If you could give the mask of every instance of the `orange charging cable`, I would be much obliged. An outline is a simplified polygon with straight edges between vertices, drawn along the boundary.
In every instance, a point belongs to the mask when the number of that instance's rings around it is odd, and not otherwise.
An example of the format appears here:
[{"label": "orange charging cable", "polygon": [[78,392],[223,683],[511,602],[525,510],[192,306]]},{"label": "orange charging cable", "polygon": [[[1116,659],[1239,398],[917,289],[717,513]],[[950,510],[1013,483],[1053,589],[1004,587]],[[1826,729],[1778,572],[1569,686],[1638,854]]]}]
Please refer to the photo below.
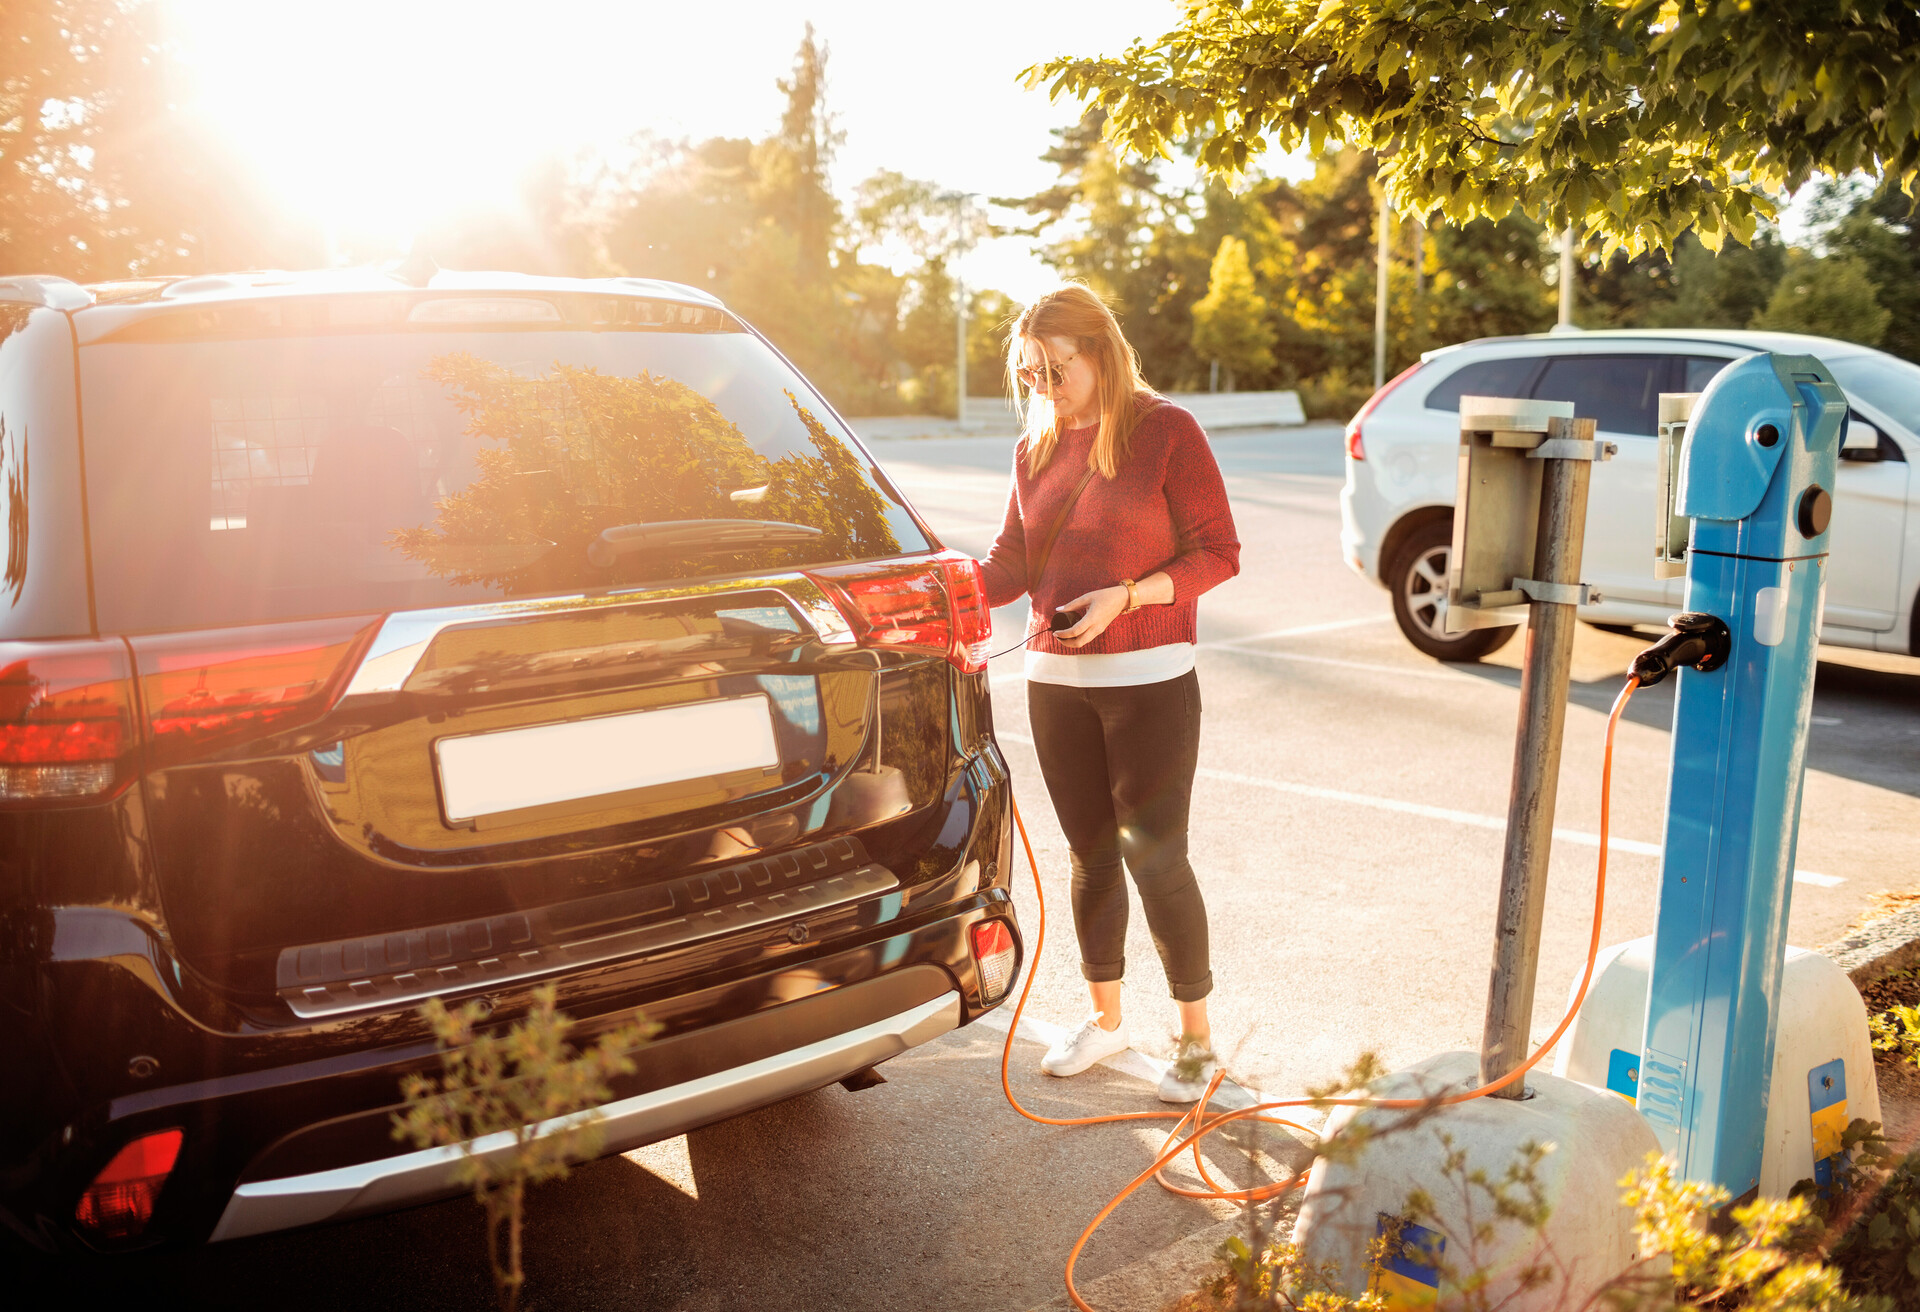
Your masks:
[{"label": "orange charging cable", "polygon": [[[1007,1101],[1019,1115],[1043,1125],[1072,1126],[1151,1120],[1175,1120],[1158,1157],[1097,1212],[1071,1249],[1065,1266],[1065,1289],[1078,1312],[1096,1312],[1075,1287],[1074,1270],[1085,1245],[1107,1217],[1148,1179],[1157,1179],[1164,1189],[1184,1197],[1253,1203],[1270,1199],[1304,1183],[1306,1174],[1244,1190],[1223,1189],[1211,1178],[1201,1158],[1200,1139],[1232,1122],[1250,1120],[1292,1128],[1312,1136],[1317,1131],[1268,1113],[1287,1108],[1367,1107],[1409,1109],[1454,1105],[1487,1096],[1519,1080],[1553,1048],[1577,1016],[1591,983],[1600,947],[1609,849],[1610,793],[1615,729],[1640,680],[1630,676],[1610,711],[1606,727],[1601,788],[1598,866],[1591,935],[1584,972],[1569,1009],[1547,1040],[1517,1068],[1488,1085],[1439,1099],[1334,1098],[1275,1101],[1210,1115],[1205,1110],[1225,1074],[1217,1071],[1199,1101],[1189,1111],[1146,1111],[1071,1118],[1047,1117],[1024,1108],[1011,1090],[1009,1072],[1011,1049],[1045,943],[1046,915],[1044,896],[1030,840],[1016,804],[1012,810],[1034,881],[1038,910],[1034,949],[1003,1049],[1000,1078]],[[1187,1188],[1164,1179],[1164,1169],[1189,1149],[1205,1188]]]}]

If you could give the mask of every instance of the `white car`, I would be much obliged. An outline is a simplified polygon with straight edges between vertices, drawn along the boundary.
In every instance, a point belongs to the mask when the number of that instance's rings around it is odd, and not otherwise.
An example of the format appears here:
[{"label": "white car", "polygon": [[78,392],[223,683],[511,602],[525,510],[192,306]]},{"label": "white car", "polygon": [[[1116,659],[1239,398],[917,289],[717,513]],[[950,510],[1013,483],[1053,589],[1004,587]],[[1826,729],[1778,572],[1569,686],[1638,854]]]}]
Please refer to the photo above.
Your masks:
[{"label": "white car", "polygon": [[1835,488],[1830,566],[1821,640],[1829,644],[1920,655],[1914,608],[1920,581],[1920,523],[1908,461],[1920,453],[1920,366],[1876,350],[1828,338],[1757,331],[1684,329],[1571,332],[1487,339],[1432,351],[1377,392],[1347,426],[1341,543],[1349,567],[1389,590],[1399,627],[1418,649],[1444,660],[1476,660],[1510,638],[1513,628],[1445,632],[1446,584],[1458,466],[1458,401],[1463,394],[1572,401],[1579,416],[1596,418],[1600,437],[1618,444],[1617,456],[1593,468],[1582,573],[1602,599],[1579,610],[1582,619],[1602,625],[1662,624],[1682,606],[1685,580],[1653,577],[1653,542],[1657,400],[1660,393],[1697,392],[1725,365],[1755,350],[1814,355],[1826,364],[1848,396],[1852,420]]}]

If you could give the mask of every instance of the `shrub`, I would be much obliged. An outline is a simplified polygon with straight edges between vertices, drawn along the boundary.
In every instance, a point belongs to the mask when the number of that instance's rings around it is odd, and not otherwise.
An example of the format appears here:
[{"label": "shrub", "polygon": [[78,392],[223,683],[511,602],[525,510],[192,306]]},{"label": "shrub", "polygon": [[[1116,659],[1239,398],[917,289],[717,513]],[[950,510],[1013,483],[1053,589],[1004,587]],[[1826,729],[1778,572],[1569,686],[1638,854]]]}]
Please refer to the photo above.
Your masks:
[{"label": "shrub", "polygon": [[[598,1155],[602,1140],[597,1107],[609,1098],[608,1080],[636,1070],[631,1054],[658,1029],[644,1018],[603,1036],[593,1048],[579,1053],[565,1041],[575,1022],[555,1009],[555,989],[549,984],[534,990],[531,1010],[502,1034],[481,1032],[488,1008],[476,1001],[452,1012],[436,997],[420,1009],[441,1050],[440,1075],[410,1075],[401,1084],[407,1107],[393,1117],[393,1137],[421,1148],[457,1147],[463,1155],[454,1178],[472,1190],[485,1213],[489,1265],[501,1309],[514,1312],[522,1284],[521,1241],[526,1190],[532,1185],[566,1176],[571,1163]],[[502,1150],[476,1151],[476,1140],[500,1134],[512,1137]]]}]

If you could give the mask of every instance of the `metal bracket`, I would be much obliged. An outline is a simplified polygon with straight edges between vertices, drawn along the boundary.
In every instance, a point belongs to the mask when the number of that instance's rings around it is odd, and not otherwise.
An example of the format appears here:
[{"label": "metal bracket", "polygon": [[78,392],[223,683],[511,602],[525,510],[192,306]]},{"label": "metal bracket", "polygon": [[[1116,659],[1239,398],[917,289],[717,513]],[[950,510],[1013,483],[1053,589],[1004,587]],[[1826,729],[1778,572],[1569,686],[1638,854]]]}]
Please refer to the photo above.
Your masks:
[{"label": "metal bracket", "polygon": [[1611,459],[1619,451],[1616,443],[1588,439],[1549,438],[1528,451],[1528,459],[1572,459],[1599,462]]},{"label": "metal bracket", "polygon": [[1589,584],[1583,583],[1575,584],[1553,583],[1515,578],[1514,583],[1515,589],[1533,601],[1570,605],[1585,605],[1603,601],[1601,594]]}]

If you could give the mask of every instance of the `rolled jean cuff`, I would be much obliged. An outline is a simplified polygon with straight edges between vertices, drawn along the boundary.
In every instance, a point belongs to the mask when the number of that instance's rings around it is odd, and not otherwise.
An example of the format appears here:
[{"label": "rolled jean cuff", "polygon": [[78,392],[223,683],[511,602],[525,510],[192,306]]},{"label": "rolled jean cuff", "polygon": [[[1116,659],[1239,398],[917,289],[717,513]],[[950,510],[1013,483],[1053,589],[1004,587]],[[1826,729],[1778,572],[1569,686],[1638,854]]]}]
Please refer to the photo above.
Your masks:
[{"label": "rolled jean cuff", "polygon": [[1081,967],[1083,978],[1089,982],[1116,982],[1123,979],[1125,965],[1124,960],[1108,963],[1090,963],[1083,960]]},{"label": "rolled jean cuff", "polygon": [[1176,1002],[1190,1003],[1199,1002],[1208,996],[1213,988],[1213,979],[1210,972],[1197,982],[1175,984],[1170,982],[1171,995]]}]

